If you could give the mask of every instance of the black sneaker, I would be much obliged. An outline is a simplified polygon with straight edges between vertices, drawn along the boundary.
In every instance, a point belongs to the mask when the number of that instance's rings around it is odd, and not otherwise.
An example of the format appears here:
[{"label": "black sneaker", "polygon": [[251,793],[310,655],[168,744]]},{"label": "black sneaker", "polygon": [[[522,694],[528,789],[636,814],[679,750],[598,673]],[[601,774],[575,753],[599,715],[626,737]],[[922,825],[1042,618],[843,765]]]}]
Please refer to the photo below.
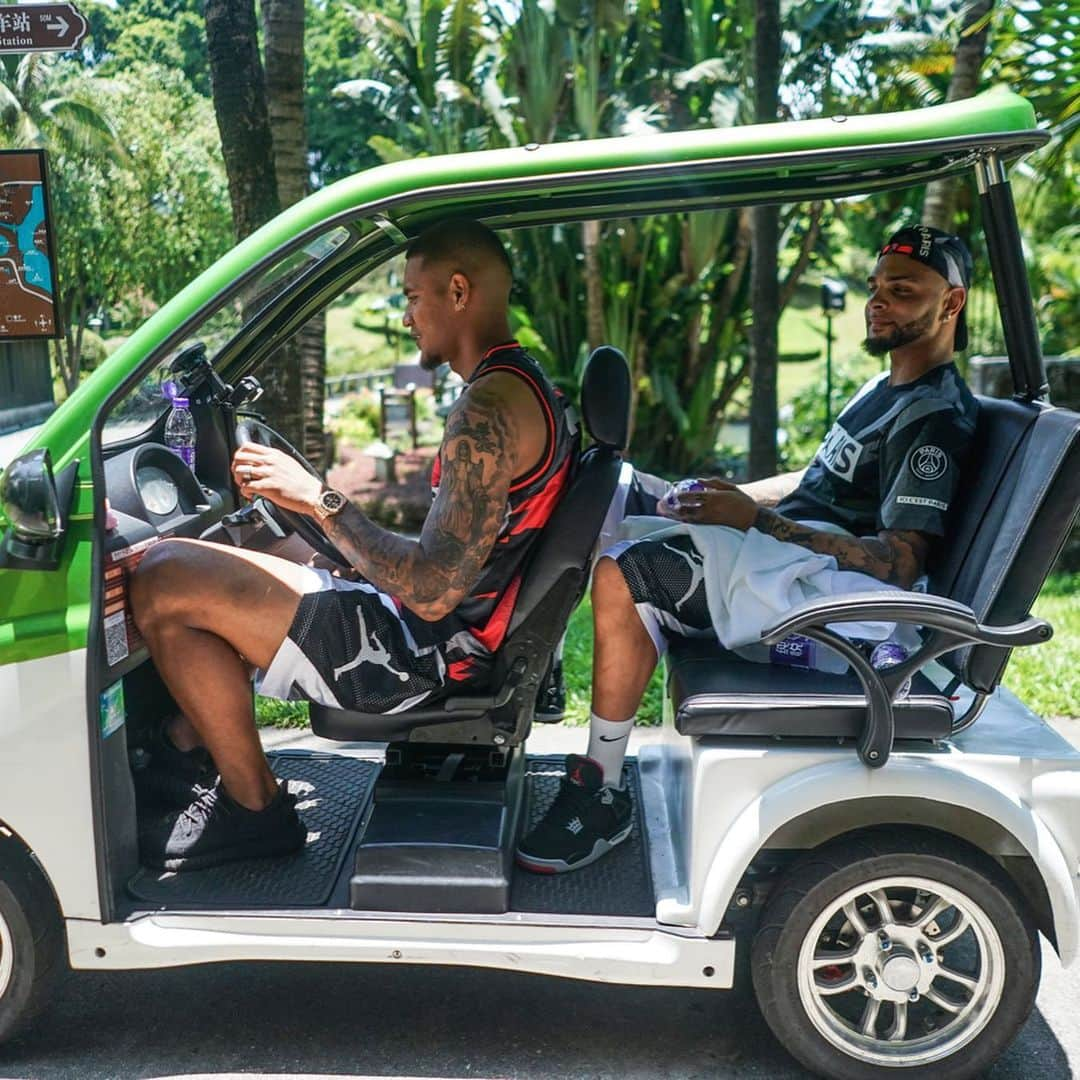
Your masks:
[{"label": "black sneaker", "polygon": [[144,865],[169,870],[203,869],[238,859],[286,855],[301,849],[306,842],[307,832],[295,809],[296,800],[283,783],[271,803],[261,811],[248,810],[230,798],[220,784],[201,790],[193,802],[178,815],[168,815],[144,827],[140,833],[140,855]]},{"label": "black sneaker", "polygon": [[137,805],[140,812],[179,810],[189,806],[197,795],[206,788],[213,786],[217,773],[209,754],[202,746],[186,752],[175,748],[162,725],[150,745],[132,752],[132,769]]},{"label": "black sneaker", "polygon": [[534,719],[541,723],[556,723],[564,719],[566,703],[566,693],[562,661],[557,661],[551,667],[547,675],[539,686],[534,711]]},{"label": "black sneaker", "polygon": [[590,758],[570,754],[566,760],[567,774],[561,784],[558,795],[540,823],[519,843],[516,854],[517,865],[538,873],[561,873],[587,866],[627,838],[631,830],[631,801],[628,791],[603,785],[602,768]]}]

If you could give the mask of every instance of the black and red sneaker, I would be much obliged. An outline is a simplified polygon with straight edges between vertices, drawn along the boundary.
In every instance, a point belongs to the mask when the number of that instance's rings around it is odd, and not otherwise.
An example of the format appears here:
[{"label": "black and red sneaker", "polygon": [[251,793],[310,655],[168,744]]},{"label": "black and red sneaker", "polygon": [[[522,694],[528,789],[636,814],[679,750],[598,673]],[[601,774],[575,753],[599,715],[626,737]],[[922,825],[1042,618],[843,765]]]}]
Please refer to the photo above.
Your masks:
[{"label": "black and red sneaker", "polygon": [[567,773],[562,781],[558,795],[540,823],[519,843],[516,853],[516,864],[527,870],[539,873],[561,873],[581,868],[595,861],[628,837],[631,831],[632,804],[627,790],[604,785],[602,769],[593,759],[578,755],[569,755],[566,760]]}]

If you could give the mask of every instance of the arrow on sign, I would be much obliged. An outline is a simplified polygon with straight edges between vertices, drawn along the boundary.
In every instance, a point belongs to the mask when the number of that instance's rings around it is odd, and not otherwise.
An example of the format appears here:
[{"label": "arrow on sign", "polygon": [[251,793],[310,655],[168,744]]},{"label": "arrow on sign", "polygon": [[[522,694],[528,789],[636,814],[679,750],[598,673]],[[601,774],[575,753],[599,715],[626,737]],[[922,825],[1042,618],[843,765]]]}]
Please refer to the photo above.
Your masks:
[{"label": "arrow on sign", "polygon": [[76,49],[85,37],[88,28],[85,20],[72,2],[55,3],[32,3],[0,4],[0,54],[21,54],[52,51],[66,51]]}]

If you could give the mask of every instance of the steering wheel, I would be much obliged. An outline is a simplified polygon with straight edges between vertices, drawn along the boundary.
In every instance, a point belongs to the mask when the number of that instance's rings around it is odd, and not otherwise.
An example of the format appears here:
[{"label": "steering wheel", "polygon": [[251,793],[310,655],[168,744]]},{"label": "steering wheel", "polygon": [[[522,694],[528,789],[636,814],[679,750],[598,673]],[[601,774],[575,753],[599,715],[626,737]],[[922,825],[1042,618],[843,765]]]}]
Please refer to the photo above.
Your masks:
[{"label": "steering wheel", "polygon": [[[318,553],[343,568],[352,569],[350,562],[332,542],[317,522],[311,517],[277,505],[268,499],[261,497],[255,501],[261,503],[261,508],[283,531],[296,533]],[[235,433],[237,445],[248,442],[281,450],[298,462],[309,473],[322,481],[321,475],[289,442],[263,422],[253,417],[245,416],[238,420]]]}]

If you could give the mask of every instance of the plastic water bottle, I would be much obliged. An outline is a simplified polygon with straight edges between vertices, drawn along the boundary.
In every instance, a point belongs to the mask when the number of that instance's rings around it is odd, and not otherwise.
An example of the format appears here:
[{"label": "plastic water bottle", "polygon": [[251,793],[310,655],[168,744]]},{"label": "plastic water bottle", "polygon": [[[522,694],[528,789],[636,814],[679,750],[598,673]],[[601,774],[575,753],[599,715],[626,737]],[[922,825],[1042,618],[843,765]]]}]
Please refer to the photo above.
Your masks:
[{"label": "plastic water bottle", "polygon": [[[894,640],[889,639],[879,643],[872,651],[870,657],[871,667],[880,672],[884,672],[905,662],[908,658],[909,654],[906,648]],[[909,678],[901,686],[896,695],[897,699],[905,697],[911,689],[911,679]]]},{"label": "plastic water bottle", "polygon": [[684,493],[706,491],[706,485],[697,479],[684,479],[670,486],[663,497],[664,506],[672,512],[676,511],[679,498]]},{"label": "plastic water bottle", "polygon": [[848,670],[849,664],[839,653],[814,640],[799,634],[792,634],[769,647],[769,662],[784,666],[816,670],[836,674],[842,674]]},{"label": "plastic water bottle", "polygon": [[841,675],[849,669],[848,662],[836,651],[801,634],[791,634],[773,645],[756,644],[735,647],[732,651],[741,657],[754,662],[765,663],[804,670],[814,670]]},{"label": "plastic water bottle", "polygon": [[165,427],[165,443],[193,472],[195,468],[196,444],[197,433],[194,420],[189,409],[189,400],[184,397],[174,397],[172,404],[172,408]]}]

